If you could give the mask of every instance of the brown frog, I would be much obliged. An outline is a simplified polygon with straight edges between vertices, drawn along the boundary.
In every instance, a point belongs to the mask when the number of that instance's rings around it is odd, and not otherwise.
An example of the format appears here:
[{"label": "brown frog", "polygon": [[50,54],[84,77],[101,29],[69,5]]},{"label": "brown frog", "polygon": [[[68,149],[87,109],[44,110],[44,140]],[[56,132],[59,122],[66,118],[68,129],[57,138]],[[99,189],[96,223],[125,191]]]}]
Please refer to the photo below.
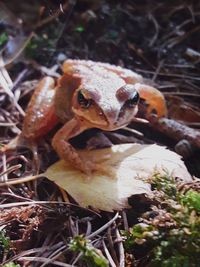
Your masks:
[{"label": "brown frog", "polygon": [[[143,78],[133,71],[110,64],[83,60],[73,60],[69,59],[64,62],[63,67],[63,75],[58,80],[56,86],[53,78],[47,77],[42,79],[35,90],[27,109],[22,131],[22,135],[29,140],[35,140],[44,135],[56,125],[60,120],[64,124],[62,128],[57,131],[52,141],[52,145],[58,154],[60,158],[70,162],[75,167],[86,173],[96,170],[96,166],[93,162],[82,159],[76,150],[68,141],[71,138],[90,128],[99,128],[108,131],[112,131],[128,125],[133,119],[137,113],[138,107],[139,96],[148,100],[151,106],[156,109],[158,105],[163,105],[163,112],[165,112],[165,103],[162,94],[156,89],[147,85],[143,84]],[[157,114],[161,116],[165,114]]]}]

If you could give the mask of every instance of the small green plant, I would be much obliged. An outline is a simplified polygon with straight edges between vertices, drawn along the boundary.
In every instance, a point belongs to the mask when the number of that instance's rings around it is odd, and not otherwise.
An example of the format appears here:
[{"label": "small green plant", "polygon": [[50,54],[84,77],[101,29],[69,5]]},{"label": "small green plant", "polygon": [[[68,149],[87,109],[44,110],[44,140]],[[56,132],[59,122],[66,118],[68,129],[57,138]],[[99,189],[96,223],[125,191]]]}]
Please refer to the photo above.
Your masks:
[{"label": "small green plant", "polygon": [[152,178],[152,185],[155,190],[155,195],[154,199],[157,204],[152,207],[152,211],[145,213],[141,219],[141,223],[134,226],[127,232],[123,232],[125,239],[125,248],[134,255],[134,249],[139,247],[148,248],[148,255],[152,262],[147,266],[156,267],[200,267],[200,194],[193,189],[189,189],[186,193],[177,186],[177,181],[172,177],[164,176],[164,177],[157,174]]},{"label": "small green plant", "polygon": [[5,250],[3,251],[8,251],[10,248],[10,240],[6,235],[5,231],[0,231],[0,243],[1,247]]},{"label": "small green plant", "polygon": [[4,258],[5,260],[7,256],[10,251],[10,239],[6,236],[6,232],[3,230],[1,231],[0,232],[0,262],[2,262]]},{"label": "small green plant", "polygon": [[8,40],[8,36],[6,32],[4,32],[0,34],[0,47],[4,46],[5,44]]},{"label": "small green plant", "polygon": [[71,240],[69,247],[70,245],[70,249],[75,252],[82,253],[82,257],[85,262],[86,262],[88,266],[95,267],[109,267],[108,262],[98,249],[94,248],[91,244],[87,239],[80,235],[75,237]]},{"label": "small green plant", "polygon": [[85,28],[84,27],[80,25],[81,26],[77,26],[75,29],[75,31],[81,33],[85,31]]},{"label": "small green plant", "polygon": [[45,32],[44,34],[36,35],[33,37],[26,47],[25,53],[26,51],[26,56],[37,60],[38,59],[42,60],[48,55],[46,54],[52,53],[52,49],[54,49],[55,43],[55,42],[54,38],[50,38]]},{"label": "small green plant", "polygon": [[48,27],[47,28],[43,28],[35,34],[33,36],[30,41],[27,45],[25,50],[25,54],[27,57],[35,60],[43,65],[44,65],[45,62],[47,65],[47,59],[50,58],[55,53],[57,41],[59,40],[59,30],[60,25],[55,22],[56,23],[50,23]]},{"label": "small green plant", "polygon": [[18,264],[13,263],[15,262],[11,262],[4,264],[3,267],[20,267],[20,265]]}]

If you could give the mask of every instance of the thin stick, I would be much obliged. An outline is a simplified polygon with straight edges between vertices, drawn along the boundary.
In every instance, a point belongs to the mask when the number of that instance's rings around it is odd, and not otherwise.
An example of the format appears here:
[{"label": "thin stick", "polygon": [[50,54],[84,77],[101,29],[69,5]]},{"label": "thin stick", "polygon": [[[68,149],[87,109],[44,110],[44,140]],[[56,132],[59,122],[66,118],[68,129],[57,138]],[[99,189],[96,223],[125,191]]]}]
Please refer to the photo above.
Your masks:
[{"label": "thin stick", "polygon": [[13,84],[7,71],[3,66],[4,64],[3,58],[0,55],[0,84],[3,88],[4,90],[12,100],[15,106],[22,116],[25,116],[25,112],[24,111],[18,103],[15,98],[15,96],[11,89],[13,86]]},{"label": "thin stick", "polygon": [[149,121],[143,118],[134,117],[132,120],[132,122],[136,122],[146,124],[150,123],[149,122]]},{"label": "thin stick", "polygon": [[0,180],[1,182],[6,181],[8,180],[7,173],[6,159],[6,155],[4,153],[2,156],[3,173],[4,173],[1,177],[0,175]]},{"label": "thin stick", "polygon": [[[22,178],[12,179],[8,180],[5,182],[0,182],[0,187],[4,186],[13,185],[14,185],[27,182],[34,180],[35,180],[44,176],[44,174],[40,174],[38,175],[33,176],[29,176]],[[7,171],[6,172],[7,174]]]},{"label": "thin stick", "polygon": [[107,231],[107,237],[108,243],[110,250],[111,255],[117,267],[118,265],[119,267],[119,263],[115,248],[114,247],[114,243],[112,237],[111,231],[111,227],[109,227]]},{"label": "thin stick", "polygon": [[[198,76],[191,76],[182,74],[172,73],[166,73],[160,72],[156,75],[160,76],[173,77],[186,79],[195,80],[199,81],[200,79],[200,77]],[[144,73],[148,73],[154,75],[155,72],[153,71],[145,70],[137,68],[136,71],[138,71]]]},{"label": "thin stick", "polygon": [[55,262],[55,260],[61,256],[62,254],[68,250],[70,249],[68,248],[66,248],[66,244],[61,247],[54,251],[52,251],[54,252],[47,257],[50,257],[46,259],[48,260],[39,267],[43,267],[47,265],[48,264]]},{"label": "thin stick", "polygon": [[123,130],[130,132],[136,135],[136,136],[143,137],[144,136],[143,133],[140,132],[134,129],[128,127],[124,127]]},{"label": "thin stick", "polygon": [[106,246],[104,241],[101,243],[103,243],[103,247],[106,255],[109,261],[109,263],[111,266],[112,267],[117,267],[113,259],[112,258],[110,253],[107,247]]},{"label": "thin stick", "polygon": [[46,18],[41,21],[40,21],[34,26],[34,30],[35,30],[44,26],[44,25],[49,23],[54,20],[58,17],[61,16],[59,15],[65,12],[63,11],[66,11],[69,5],[69,1],[68,1],[63,5],[60,4],[59,10],[58,8],[51,16],[50,16]]},{"label": "thin stick", "polygon": [[[31,261],[46,263],[48,259],[44,257],[38,257],[34,256],[36,257],[21,257],[17,260],[22,261]],[[58,261],[53,261],[54,264],[58,266],[67,267],[74,267],[76,266],[68,264]]]},{"label": "thin stick", "polygon": [[129,229],[128,222],[127,215],[125,211],[122,211],[122,216],[124,225],[124,229],[127,230]]},{"label": "thin stick", "polygon": [[[0,177],[2,177],[6,174],[8,174],[22,167],[22,165],[20,164],[12,166],[11,167],[5,170],[1,173],[0,172]],[[2,178],[2,182],[5,182],[3,180]]]},{"label": "thin stick", "polygon": [[125,255],[124,248],[122,243],[121,236],[118,229],[116,227],[116,235],[118,240],[118,244],[119,252],[120,262],[119,267],[125,267]]},{"label": "thin stick", "polygon": [[107,223],[97,230],[91,234],[87,236],[85,236],[89,239],[90,239],[101,233],[101,232],[105,230],[110,226],[112,225],[114,221],[118,218],[119,214],[118,211],[115,216]]},{"label": "thin stick", "polygon": [[8,123],[10,122],[6,123],[0,122],[0,127],[9,127],[16,126],[16,123]]},{"label": "thin stick", "polygon": [[153,81],[151,82],[155,82],[155,81],[160,71],[163,66],[164,60],[161,60],[158,65],[156,70],[151,80]]}]

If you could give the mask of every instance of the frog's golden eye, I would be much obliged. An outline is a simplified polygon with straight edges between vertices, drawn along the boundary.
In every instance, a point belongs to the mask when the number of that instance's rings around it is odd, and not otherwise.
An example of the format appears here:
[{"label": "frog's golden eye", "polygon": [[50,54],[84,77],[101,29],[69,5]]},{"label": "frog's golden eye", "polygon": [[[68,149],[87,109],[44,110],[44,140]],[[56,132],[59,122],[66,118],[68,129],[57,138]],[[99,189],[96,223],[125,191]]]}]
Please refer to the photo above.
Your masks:
[{"label": "frog's golden eye", "polygon": [[135,90],[131,97],[131,99],[130,97],[127,101],[126,99],[125,105],[126,107],[131,108],[135,107],[138,103],[140,98],[139,95],[139,93]]},{"label": "frog's golden eye", "polygon": [[92,100],[91,99],[87,99],[81,91],[81,89],[78,93],[77,100],[78,98],[78,102],[82,108],[89,108],[91,106]]}]

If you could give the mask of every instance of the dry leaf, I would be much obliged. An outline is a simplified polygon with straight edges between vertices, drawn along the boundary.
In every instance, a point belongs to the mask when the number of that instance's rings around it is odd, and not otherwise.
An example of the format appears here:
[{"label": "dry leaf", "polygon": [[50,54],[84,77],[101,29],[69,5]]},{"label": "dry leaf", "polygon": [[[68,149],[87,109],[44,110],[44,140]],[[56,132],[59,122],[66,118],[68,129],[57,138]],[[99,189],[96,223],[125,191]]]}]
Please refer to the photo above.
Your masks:
[{"label": "dry leaf", "polygon": [[80,152],[81,156],[87,160],[92,159],[98,164],[102,166],[101,170],[94,172],[91,179],[88,179],[86,174],[84,174],[69,164],[63,161],[58,162],[48,168],[44,175],[68,192],[81,206],[86,207],[91,206],[94,208],[107,211],[120,210],[129,207],[127,198],[135,194],[151,193],[150,185],[144,181],[153,175],[155,171],[172,174],[176,177],[180,177],[186,181],[191,181],[191,177],[186,168],[179,155],[160,146],[156,145],[124,144],[121,145],[115,145],[110,148],[88,151],[84,150]]}]

